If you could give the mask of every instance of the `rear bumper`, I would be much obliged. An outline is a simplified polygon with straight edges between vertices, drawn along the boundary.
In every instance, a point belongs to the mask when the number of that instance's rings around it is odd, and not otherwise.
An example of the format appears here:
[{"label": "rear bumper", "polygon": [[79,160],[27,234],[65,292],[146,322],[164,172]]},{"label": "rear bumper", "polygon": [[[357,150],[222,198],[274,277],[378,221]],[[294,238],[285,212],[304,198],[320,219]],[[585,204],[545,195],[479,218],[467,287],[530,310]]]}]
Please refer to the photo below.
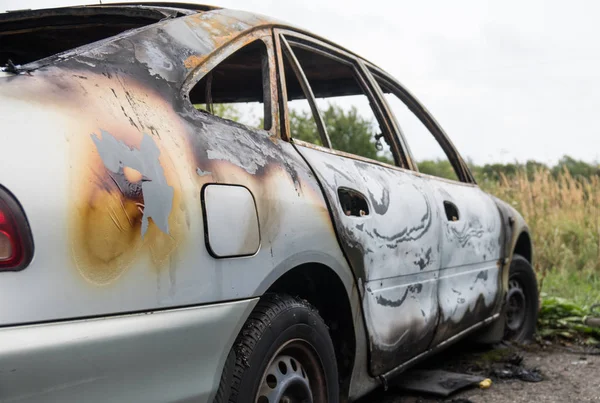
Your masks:
[{"label": "rear bumper", "polygon": [[226,357],[238,333],[257,301],[253,299],[243,301],[149,313],[56,323],[0,328],[0,400],[26,402],[54,401],[67,402],[136,402],[209,401],[218,387],[219,380]]}]

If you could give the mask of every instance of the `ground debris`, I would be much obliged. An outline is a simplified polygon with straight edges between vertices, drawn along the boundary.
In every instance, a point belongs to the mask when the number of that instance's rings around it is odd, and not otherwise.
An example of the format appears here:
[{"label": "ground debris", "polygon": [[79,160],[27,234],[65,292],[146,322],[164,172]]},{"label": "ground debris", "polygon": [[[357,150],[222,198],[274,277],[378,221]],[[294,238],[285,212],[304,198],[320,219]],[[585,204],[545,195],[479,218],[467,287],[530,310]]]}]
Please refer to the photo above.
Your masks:
[{"label": "ground debris", "polygon": [[514,353],[507,357],[505,362],[508,364],[514,365],[517,366],[521,366],[523,363],[524,357],[522,354],[516,353]]},{"label": "ground debris", "polygon": [[498,362],[492,364],[488,372],[491,377],[504,380],[512,379],[516,379],[528,382],[540,382],[544,380],[540,370],[538,368],[528,369],[523,366],[524,362],[524,356],[520,353],[514,352]]},{"label": "ground debris", "polygon": [[491,377],[494,382],[490,389],[481,389],[477,387],[466,388],[444,399],[439,396],[415,392],[411,393],[394,387],[386,392],[382,390],[361,400],[360,403],[515,403],[535,402],[560,403],[577,401],[586,402],[596,401],[598,397],[597,371],[600,366],[600,356],[595,354],[596,350],[592,347],[576,345],[567,348],[557,343],[532,343],[524,345],[502,343],[493,349],[483,346],[479,347],[471,342],[464,341],[420,364],[419,368],[436,369],[478,375],[489,377],[493,369],[504,370],[506,366],[514,365],[529,371],[534,367],[546,382],[532,382],[523,380],[518,377],[504,380],[496,377]]},{"label": "ground debris", "polygon": [[409,391],[419,392],[446,397],[461,389],[477,385],[486,380],[485,378],[479,375],[475,375],[445,371],[436,369],[421,370],[415,369],[406,372],[395,384],[396,387]]},{"label": "ground debris", "polygon": [[525,368],[509,364],[505,364],[504,368],[498,369],[493,369],[490,374],[493,377],[500,379],[518,379],[527,382],[539,382],[543,381],[543,377],[539,369],[535,368],[531,369],[525,369]]}]

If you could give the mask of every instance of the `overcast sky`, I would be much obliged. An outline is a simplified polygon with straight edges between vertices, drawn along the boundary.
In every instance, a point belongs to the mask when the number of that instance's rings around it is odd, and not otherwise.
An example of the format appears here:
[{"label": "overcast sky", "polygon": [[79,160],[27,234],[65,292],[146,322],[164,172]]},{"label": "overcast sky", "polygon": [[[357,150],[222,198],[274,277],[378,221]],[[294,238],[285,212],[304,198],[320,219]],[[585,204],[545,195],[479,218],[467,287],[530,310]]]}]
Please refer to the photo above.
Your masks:
[{"label": "overcast sky", "polygon": [[[272,0],[209,0],[209,4],[252,11],[276,17],[330,39],[370,60],[396,77],[426,105],[449,135],[463,156],[471,158],[478,163],[520,161],[531,159],[552,163],[565,154],[591,162],[600,160],[600,22],[600,1],[466,1],[306,0],[298,1]],[[0,10],[44,7],[97,2],[54,0],[0,0]]]}]

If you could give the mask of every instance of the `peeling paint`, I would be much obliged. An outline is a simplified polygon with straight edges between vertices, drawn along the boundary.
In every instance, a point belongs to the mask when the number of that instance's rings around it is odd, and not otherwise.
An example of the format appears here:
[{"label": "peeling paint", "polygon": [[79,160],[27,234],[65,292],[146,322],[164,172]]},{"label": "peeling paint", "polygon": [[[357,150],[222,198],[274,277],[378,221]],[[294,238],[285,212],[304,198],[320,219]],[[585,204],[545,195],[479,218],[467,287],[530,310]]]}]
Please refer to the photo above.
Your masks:
[{"label": "peeling paint", "polygon": [[[173,202],[173,188],[167,184],[163,169],[158,159],[160,151],[150,136],[144,134],[139,149],[131,148],[102,129],[100,138],[95,133],[91,136],[106,168],[113,174],[111,176],[123,194],[128,197],[138,195],[141,189],[143,203],[141,207],[143,211],[141,230],[142,238],[147,233],[150,217],[163,233],[169,234],[168,220]],[[139,181],[131,183],[123,172],[128,169],[133,169],[141,174]]]},{"label": "peeling paint", "polygon": [[205,171],[200,168],[196,168],[196,171],[197,175],[202,176],[212,175],[210,171]]}]

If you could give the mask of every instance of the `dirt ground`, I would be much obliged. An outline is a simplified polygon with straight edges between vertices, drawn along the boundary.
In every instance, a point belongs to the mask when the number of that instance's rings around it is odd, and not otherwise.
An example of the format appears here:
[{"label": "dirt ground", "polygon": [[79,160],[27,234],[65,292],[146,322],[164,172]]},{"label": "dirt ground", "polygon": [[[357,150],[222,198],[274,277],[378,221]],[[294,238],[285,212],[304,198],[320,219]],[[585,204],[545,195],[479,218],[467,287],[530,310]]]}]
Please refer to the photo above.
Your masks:
[{"label": "dirt ground", "polygon": [[[418,367],[425,369],[437,369],[485,376],[493,380],[489,389],[481,389],[477,386],[468,388],[445,398],[430,395],[405,392],[391,385],[387,392],[377,391],[363,399],[360,403],[428,403],[439,402],[466,403],[561,402],[600,402],[600,350],[581,347],[546,343],[525,346],[500,345],[495,348],[475,347],[466,343],[451,347],[448,351],[430,359]],[[533,378],[537,374],[541,375],[542,381],[536,383],[524,381],[520,379],[503,379],[511,376],[527,378],[533,369]]]}]

